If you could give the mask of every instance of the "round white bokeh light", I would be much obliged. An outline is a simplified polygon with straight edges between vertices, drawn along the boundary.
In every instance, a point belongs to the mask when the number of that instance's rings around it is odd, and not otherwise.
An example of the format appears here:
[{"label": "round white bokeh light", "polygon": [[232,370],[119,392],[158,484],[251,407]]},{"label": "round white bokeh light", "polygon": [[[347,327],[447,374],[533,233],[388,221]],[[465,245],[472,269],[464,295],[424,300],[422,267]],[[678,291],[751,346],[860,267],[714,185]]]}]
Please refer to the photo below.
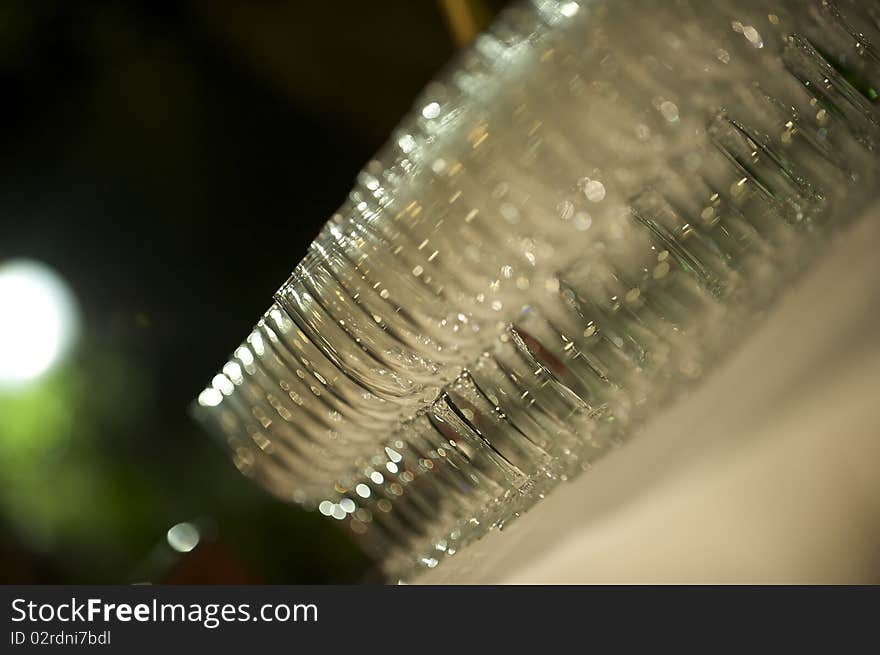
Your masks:
[{"label": "round white bokeh light", "polygon": [[14,260],[0,265],[0,386],[17,386],[33,380],[46,372],[65,355],[74,339],[77,329],[76,303],[71,292],[59,275],[44,265],[31,260]]}]

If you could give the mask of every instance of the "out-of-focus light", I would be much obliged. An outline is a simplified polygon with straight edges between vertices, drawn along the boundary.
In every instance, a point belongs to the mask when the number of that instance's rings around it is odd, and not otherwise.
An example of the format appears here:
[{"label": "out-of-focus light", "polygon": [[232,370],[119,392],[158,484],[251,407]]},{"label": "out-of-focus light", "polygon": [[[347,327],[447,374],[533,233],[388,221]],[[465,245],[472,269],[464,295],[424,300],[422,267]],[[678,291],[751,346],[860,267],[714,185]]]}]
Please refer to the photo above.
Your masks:
[{"label": "out-of-focus light", "polygon": [[213,387],[210,387],[203,390],[198,397],[198,401],[201,406],[212,407],[219,405],[223,398],[222,393]]},{"label": "out-of-focus light", "polygon": [[576,2],[567,2],[560,7],[559,11],[566,17],[573,17],[579,11],[580,7]]},{"label": "out-of-focus light", "polygon": [[187,553],[193,550],[198,544],[200,540],[200,534],[198,528],[191,523],[183,522],[175,525],[170,528],[167,533],[167,540],[172,549],[181,553]]},{"label": "out-of-focus light", "polygon": [[16,260],[0,265],[0,386],[16,386],[32,380],[46,372],[65,355],[76,335],[78,320],[75,300],[68,286],[58,274],[43,264],[27,260]]},{"label": "out-of-focus light", "polygon": [[439,117],[441,106],[436,102],[431,102],[422,109],[422,115],[426,118],[432,119]]}]

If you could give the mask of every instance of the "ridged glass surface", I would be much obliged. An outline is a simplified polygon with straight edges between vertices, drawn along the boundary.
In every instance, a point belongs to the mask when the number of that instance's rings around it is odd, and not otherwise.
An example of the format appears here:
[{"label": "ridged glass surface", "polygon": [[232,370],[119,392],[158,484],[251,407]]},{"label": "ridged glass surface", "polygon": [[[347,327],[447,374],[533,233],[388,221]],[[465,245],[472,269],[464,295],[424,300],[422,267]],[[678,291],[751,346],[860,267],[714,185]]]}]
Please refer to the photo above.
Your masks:
[{"label": "ridged glass surface", "polygon": [[877,180],[879,6],[868,2],[536,1],[510,8],[439,80],[431,83],[382,151],[364,167],[343,206],[334,214],[254,329],[198,398],[196,415],[226,440],[236,466],[273,493],[340,521],[395,577],[437,565],[474,539],[518,516],[562,481],[582,472],[709,371],[742,338],[799,272],[822,253],[835,226],[843,225],[874,198]]}]

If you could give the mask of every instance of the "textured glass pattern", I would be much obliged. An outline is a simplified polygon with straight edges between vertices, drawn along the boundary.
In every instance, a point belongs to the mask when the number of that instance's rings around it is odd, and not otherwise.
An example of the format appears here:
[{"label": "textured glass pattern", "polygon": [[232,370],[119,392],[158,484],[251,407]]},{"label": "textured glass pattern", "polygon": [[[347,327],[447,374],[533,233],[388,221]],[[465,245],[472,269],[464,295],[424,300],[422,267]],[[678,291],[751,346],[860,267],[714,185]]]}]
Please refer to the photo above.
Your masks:
[{"label": "textured glass pattern", "polygon": [[800,271],[823,252],[832,233],[873,200],[877,182],[879,8],[863,2],[535,1],[511,8],[425,91],[381,152],[363,168],[354,187],[246,339],[198,397],[196,415],[226,441],[236,466],[279,497],[319,511],[346,526],[393,576],[436,566],[471,541],[517,517],[562,481],[581,472],[710,370],[741,339]]}]

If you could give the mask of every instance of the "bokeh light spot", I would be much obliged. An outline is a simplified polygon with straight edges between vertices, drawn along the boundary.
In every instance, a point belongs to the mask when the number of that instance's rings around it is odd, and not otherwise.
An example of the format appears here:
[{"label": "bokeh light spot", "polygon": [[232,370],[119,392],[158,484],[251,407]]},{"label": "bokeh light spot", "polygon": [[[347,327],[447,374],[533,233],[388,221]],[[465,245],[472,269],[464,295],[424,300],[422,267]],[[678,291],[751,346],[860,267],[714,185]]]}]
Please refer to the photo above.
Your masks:
[{"label": "bokeh light spot", "polygon": [[174,550],[181,553],[187,553],[193,550],[198,544],[200,540],[200,534],[198,528],[191,523],[183,522],[175,525],[170,528],[167,533],[167,540],[170,547]]},{"label": "bokeh light spot", "polygon": [[76,335],[78,322],[75,299],[68,286],[58,274],[39,262],[27,260],[14,260],[0,266],[0,382],[0,386],[16,386],[35,379],[45,373],[66,354]]}]

